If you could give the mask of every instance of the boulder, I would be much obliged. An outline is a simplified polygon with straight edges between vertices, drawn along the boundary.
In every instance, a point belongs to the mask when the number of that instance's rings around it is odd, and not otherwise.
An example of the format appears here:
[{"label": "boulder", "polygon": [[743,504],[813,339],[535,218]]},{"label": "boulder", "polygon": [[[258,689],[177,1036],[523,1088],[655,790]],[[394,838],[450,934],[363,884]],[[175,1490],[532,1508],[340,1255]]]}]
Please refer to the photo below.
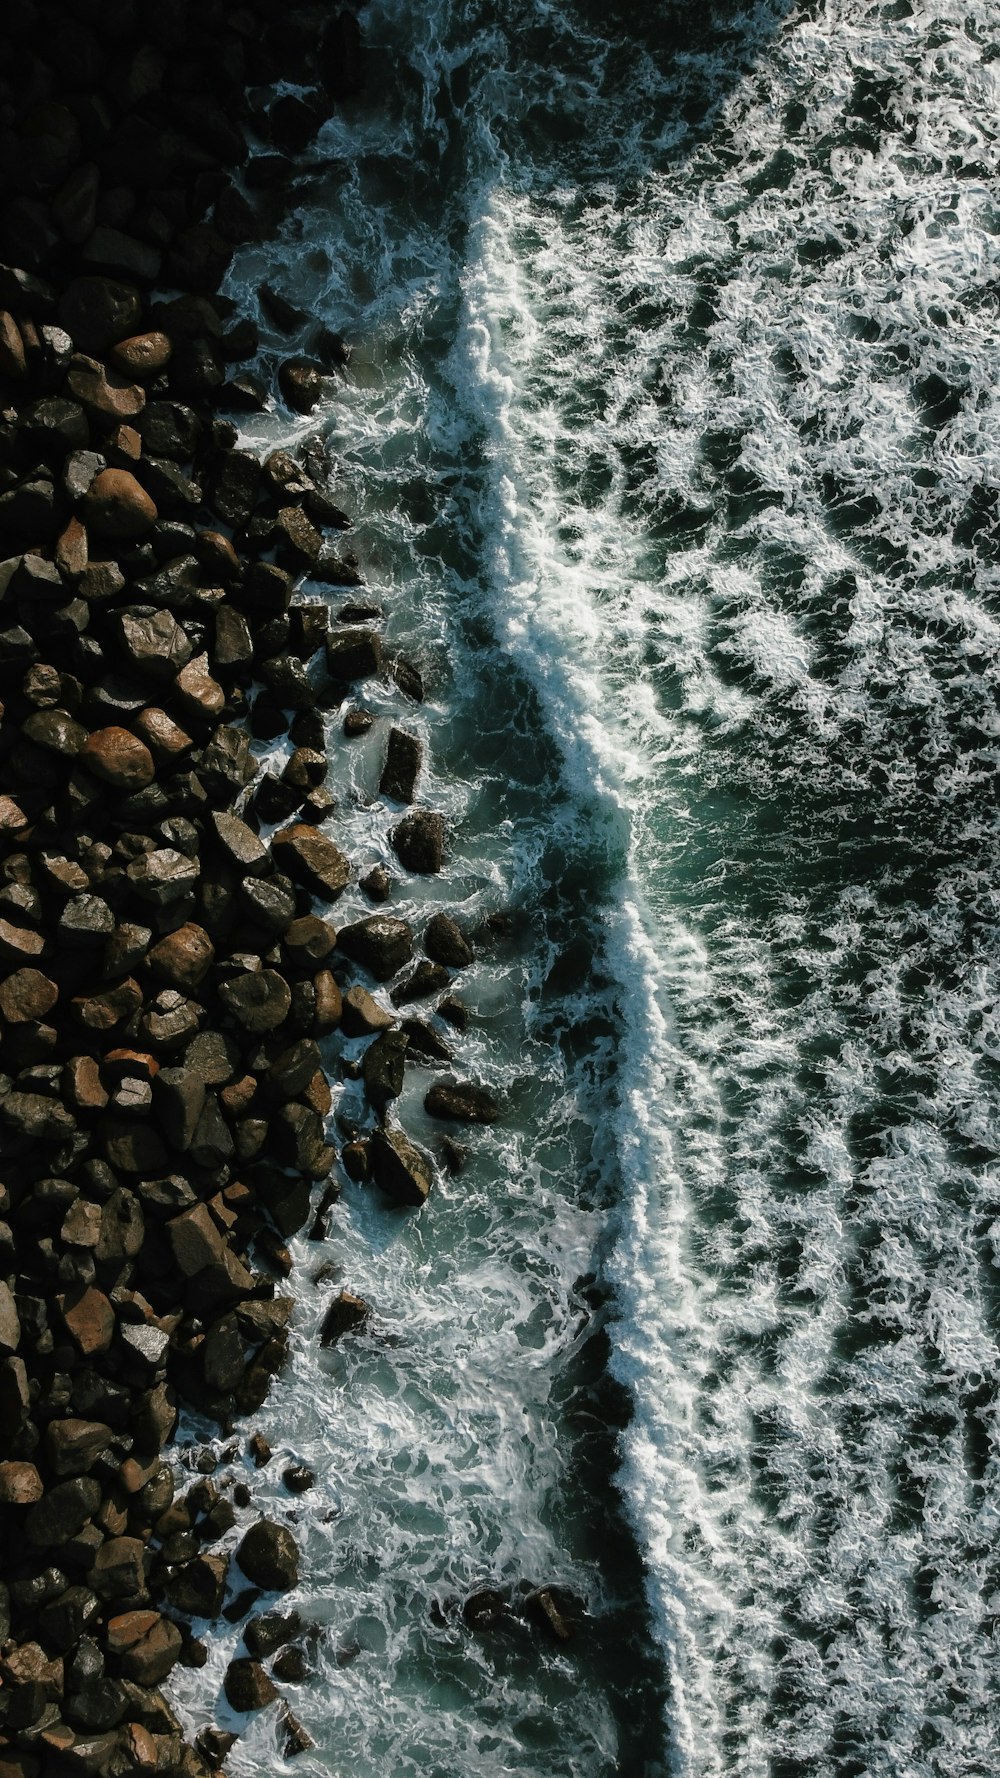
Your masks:
[{"label": "boulder", "polygon": [[143,1561],[145,1546],[139,1538],[128,1536],[108,1538],[98,1550],[88,1577],[90,1584],[98,1595],[105,1600],[125,1599],[132,1600],[143,1599],[147,1594],[146,1580]]},{"label": "boulder", "polygon": [[36,969],[26,967],[12,973],[0,985],[0,1013],[9,1024],[16,1024],[43,1019],[59,999],[58,987],[49,978]]},{"label": "boulder", "polygon": [[278,382],[283,401],[295,412],[303,415],[311,413],[322,399],[325,373],[323,366],[307,358],[295,357],[282,362],[278,370]]},{"label": "boulder", "polygon": [[316,828],[304,823],[298,823],[283,829],[274,836],[271,846],[275,862],[293,881],[301,884],[315,894],[327,900],[333,899],[339,895],[350,879],[350,865],[348,860],[330,840]]},{"label": "boulder", "polygon": [[198,862],[173,848],[168,847],[141,854],[127,866],[127,876],[136,894],[156,907],[163,908],[187,894],[194,887],[199,875]]},{"label": "boulder", "polygon": [[501,1116],[501,1107],[496,1098],[484,1088],[473,1084],[450,1081],[434,1084],[425,1096],[424,1105],[428,1115],[439,1119],[471,1123],[492,1124]]},{"label": "boulder", "polygon": [[375,1035],[380,1032],[389,1030],[395,1023],[393,1015],[379,1005],[368,991],[358,985],[348,990],[344,996],[340,1024],[345,1035],[352,1038]]},{"label": "boulder", "polygon": [[233,1710],[244,1713],[258,1710],[278,1699],[279,1693],[260,1663],[250,1658],[238,1657],[230,1663],[225,1675],[224,1690],[227,1701]]},{"label": "boulder", "polygon": [[[110,1620],[107,1632],[109,1648],[120,1656],[120,1670],[124,1679],[146,1687],[159,1686],[179,1659],[183,1643],[181,1632],[173,1622],[157,1613],[149,1611],[134,1611]],[[126,1641],[120,1626],[126,1623],[136,1627],[140,1619],[144,1626],[138,1636],[130,1632]]]},{"label": "boulder", "polygon": [[384,1112],[389,1102],[401,1093],[404,1082],[404,1067],[408,1044],[406,1034],[399,1030],[385,1030],[370,1044],[363,1059],[362,1070],[368,1100],[379,1114]]},{"label": "boulder", "polygon": [[445,824],[442,814],[420,809],[403,818],[390,833],[390,843],[404,867],[414,873],[433,874],[440,872],[443,863]]},{"label": "boulder", "polygon": [[30,1506],[42,1499],[44,1487],[37,1468],[31,1462],[11,1460],[0,1463],[0,1506]]},{"label": "boulder", "polygon": [[155,767],[152,755],[146,745],[128,730],[116,725],[91,732],[81,752],[81,761],[100,780],[116,789],[129,792],[139,790],[152,783],[155,776]]},{"label": "boulder", "polygon": [[261,1519],[247,1531],[237,1549],[237,1561],[249,1581],[267,1591],[287,1591],[298,1583],[298,1549],[290,1531],[272,1520]]},{"label": "boulder", "polygon": [[432,1185],[433,1173],[431,1160],[399,1130],[386,1127],[376,1131],[369,1144],[369,1161],[372,1177],[383,1192],[398,1203],[420,1207],[425,1201]]},{"label": "boulder", "polygon": [[413,952],[413,935],[411,927],[403,920],[387,915],[372,915],[342,929],[338,934],[337,947],[347,956],[364,967],[379,981],[386,981],[411,959]]},{"label": "boulder", "polygon": [[300,1635],[303,1627],[300,1613],[294,1610],[287,1612],[273,1611],[251,1621],[244,1632],[244,1642],[251,1654],[260,1660],[266,1659],[280,1648]]},{"label": "boulder", "polygon": [[194,989],[203,978],[214,960],[215,949],[207,932],[199,925],[188,922],[156,943],[148,953],[148,967],[158,979],[183,989]]},{"label": "boulder", "polygon": [[254,1034],[262,1034],[278,1028],[287,1018],[292,1002],[291,992],[283,977],[273,970],[263,969],[255,972],[248,971],[233,977],[219,985],[219,997],[230,1014],[243,1029]]},{"label": "boulder", "polygon": [[98,1482],[89,1477],[81,1476],[60,1483],[48,1491],[39,1502],[30,1509],[25,1522],[25,1535],[30,1546],[48,1548],[65,1544],[79,1532],[100,1508],[102,1491]]},{"label": "boulder", "polygon": [[368,1319],[370,1312],[368,1304],[361,1298],[347,1291],[341,1291],[330,1306],[323,1320],[320,1335],[321,1345],[328,1347],[334,1344],[345,1334],[360,1326]]},{"label": "boulder", "polygon": [[438,913],[431,918],[425,931],[424,946],[427,955],[435,961],[450,968],[465,968],[474,961],[474,952],[455,921],[448,914]]},{"label": "boulder", "polygon": [[157,508],[136,478],[128,470],[109,468],[100,472],[91,483],[84,498],[88,527],[98,535],[114,539],[127,540],[145,535],[157,521]]},{"label": "boulder", "polygon": [[156,375],[168,365],[172,354],[172,345],[168,335],[158,330],[132,335],[114,345],[109,354],[110,362],[116,370],[131,381],[143,381]]},{"label": "boulder", "polygon": [[60,323],[83,351],[100,353],[116,342],[133,333],[141,317],[141,301],[139,293],[133,286],[103,277],[85,276],[71,280],[59,301],[57,312]]},{"label": "boulder", "polygon": [[379,784],[380,793],[395,801],[407,804],[412,803],[422,763],[422,744],[419,738],[399,728],[392,727],[389,732],[385,760]]},{"label": "boulder", "polygon": [[219,1617],[225,1595],[230,1560],[226,1554],[207,1553],[196,1556],[185,1563],[167,1579],[164,1588],[167,1598],[176,1609],[190,1615],[213,1619]]},{"label": "boulder", "polygon": [[93,1357],[108,1350],[115,1330],[115,1313],[109,1299],[95,1287],[89,1286],[56,1298],[68,1333],[83,1357]]},{"label": "boulder", "polygon": [[223,851],[240,872],[255,876],[261,874],[267,867],[269,856],[268,847],[255,831],[236,816],[225,811],[212,811],[209,818],[211,827]]},{"label": "boulder", "polygon": [[347,685],[359,679],[376,675],[382,669],[382,640],[374,630],[358,628],[334,632],[328,639],[326,645],[327,668],[331,678],[337,686]]},{"label": "boulder", "polygon": [[158,610],[152,607],[128,607],[113,613],[111,628],[130,668],[147,677],[167,683],[171,682],[192,656],[192,646],[183,628],[168,610]]},{"label": "boulder", "polygon": [[49,1464],[54,1474],[61,1477],[85,1473],[109,1447],[114,1437],[112,1429],[102,1422],[73,1418],[52,1420],[46,1430],[45,1441]]}]

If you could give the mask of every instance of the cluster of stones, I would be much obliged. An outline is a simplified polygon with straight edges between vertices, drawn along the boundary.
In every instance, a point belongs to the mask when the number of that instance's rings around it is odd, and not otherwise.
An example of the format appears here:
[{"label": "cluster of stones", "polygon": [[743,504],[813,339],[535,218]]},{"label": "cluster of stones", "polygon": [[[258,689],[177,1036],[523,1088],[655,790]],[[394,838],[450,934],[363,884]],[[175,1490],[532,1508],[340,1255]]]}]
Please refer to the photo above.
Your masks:
[{"label": "cluster of stones", "polygon": [[[365,676],[392,676],[403,699],[423,695],[418,671],[383,648],[376,608],[356,592],[332,621],[328,599],[303,597],[298,585],[360,587],[357,565],[335,542],[349,522],[329,496],[322,453],[251,455],[224,412],[261,405],[273,393],[241,365],[258,351],[257,326],[216,293],[235,246],[255,234],[330,103],[358,89],[362,58],[354,15],[258,0],[233,8],[218,0],[22,0],[4,25],[8,52],[0,82],[0,1157],[0,1778],[66,1773],[202,1773],[225,1757],[224,1735],[190,1748],[159,1688],[176,1661],[205,1659],[189,1620],[247,1616],[261,1594],[297,1583],[296,1549],[287,1528],[259,1520],[235,1550],[236,1599],[222,1542],[251,1498],[242,1483],[228,1500],[207,1477],[178,1499],[163,1453],[183,1399],[225,1423],[260,1406],[285,1354],[292,1300],[275,1292],[291,1265],[286,1239],[307,1223],[320,1234],[341,1167],[407,1205],[426,1199],[433,1165],[390,1119],[408,1055],[432,1064],[449,1060],[440,1025],[402,1010],[431,997],[454,1028],[466,1015],[449,985],[472,951],[446,914],[430,921],[419,958],[411,925],[380,910],[337,931],[322,911],[349,883],[353,867],[320,826],[332,814],[324,722]],[[439,871],[446,834],[440,814],[413,806],[422,765],[419,740],[396,726],[388,736],[381,794],[403,807],[391,840],[402,871]],[[237,1710],[274,1702],[272,1673],[302,1678],[296,1614],[269,1612],[250,1621],[225,1691]],[[360,1064],[372,1118],[327,1141],[331,1096],[317,1041],[336,1029],[371,1039]],[[275,370],[279,398],[307,414],[347,358],[338,337],[317,329],[308,359],[287,359]],[[498,1108],[481,1087],[439,1080],[424,1100],[433,1117],[489,1122]],[[291,734],[285,767],[256,778],[249,740]],[[301,89],[251,117],[247,89],[281,75]],[[365,1305],[344,1292],[327,1316],[327,1341],[364,1319]],[[361,885],[375,904],[391,894],[389,873],[377,866]],[[261,298],[279,327],[302,321],[275,292]],[[247,162],[247,125],[266,133],[270,149]],[[343,733],[364,733],[372,717],[348,707]],[[307,1740],[286,1709],[288,1751]],[[371,990],[391,981],[391,1014]]]}]

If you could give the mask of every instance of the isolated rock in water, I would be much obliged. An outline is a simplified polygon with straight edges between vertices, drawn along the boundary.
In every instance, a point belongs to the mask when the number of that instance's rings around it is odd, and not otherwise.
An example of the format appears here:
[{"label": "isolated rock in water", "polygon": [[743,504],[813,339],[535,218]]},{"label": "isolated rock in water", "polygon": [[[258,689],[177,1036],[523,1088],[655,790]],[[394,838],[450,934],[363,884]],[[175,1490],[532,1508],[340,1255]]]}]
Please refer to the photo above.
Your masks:
[{"label": "isolated rock in water", "polygon": [[264,1589],[286,1591],[298,1583],[298,1550],[292,1534],[284,1527],[271,1520],[261,1519],[245,1535],[236,1551],[238,1563],[249,1580]]},{"label": "isolated rock in water", "polygon": [[341,1291],[328,1310],[323,1322],[320,1337],[323,1346],[332,1346],[344,1334],[362,1325],[370,1314],[369,1306],[363,1299],[347,1291]]},{"label": "isolated rock in water", "polygon": [[405,1033],[399,1030],[386,1030],[365,1051],[362,1069],[367,1097],[377,1111],[383,1112],[389,1101],[401,1093],[404,1082],[404,1066],[408,1043]]},{"label": "isolated rock in water", "polygon": [[422,762],[422,745],[419,738],[394,726],[389,732],[385,761],[380,780],[379,789],[381,794],[397,802],[412,803]]},{"label": "isolated rock in water", "polygon": [[444,847],[444,818],[438,813],[422,810],[406,816],[390,833],[390,842],[404,867],[414,873],[433,874],[440,872],[443,863]]},{"label": "isolated rock in water", "polygon": [[441,964],[453,968],[465,968],[475,960],[473,951],[457,924],[451,917],[443,913],[438,913],[431,918],[425,931],[424,944],[428,957]]},{"label": "isolated rock in water", "polygon": [[279,388],[285,402],[295,412],[308,415],[317,406],[323,395],[324,371],[322,366],[309,359],[300,357],[286,360],[279,366],[278,375]]},{"label": "isolated rock in water", "polygon": [[398,1203],[420,1207],[425,1201],[432,1185],[433,1169],[429,1158],[398,1129],[381,1128],[375,1132],[369,1145],[369,1159],[372,1176],[381,1190]]},{"label": "isolated rock in water", "polygon": [[424,1105],[429,1115],[444,1120],[489,1124],[497,1121],[501,1114],[501,1108],[495,1097],[485,1089],[470,1083],[442,1082],[434,1085],[425,1096]]},{"label": "isolated rock in water", "polygon": [[353,960],[363,965],[379,981],[386,981],[411,959],[413,952],[413,932],[405,921],[386,915],[373,915],[340,930],[337,941],[338,949]]}]

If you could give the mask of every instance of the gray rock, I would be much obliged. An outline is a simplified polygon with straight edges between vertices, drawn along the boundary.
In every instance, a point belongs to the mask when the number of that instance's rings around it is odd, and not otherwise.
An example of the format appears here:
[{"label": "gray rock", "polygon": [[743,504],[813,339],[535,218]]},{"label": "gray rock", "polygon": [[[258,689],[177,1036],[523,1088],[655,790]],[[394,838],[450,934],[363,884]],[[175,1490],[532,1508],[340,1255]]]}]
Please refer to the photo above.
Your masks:
[{"label": "gray rock", "polygon": [[423,748],[419,738],[401,729],[392,727],[388,737],[385,761],[380,779],[379,788],[381,794],[395,801],[407,804],[412,803],[422,763]]},{"label": "gray rock", "polygon": [[390,843],[404,867],[414,873],[433,874],[440,872],[443,863],[445,827],[443,815],[420,809],[403,818],[390,833]]},{"label": "gray rock", "polygon": [[342,929],[338,935],[337,945],[344,955],[361,964],[379,981],[386,981],[411,959],[413,952],[413,932],[407,922],[389,915],[372,915]]},{"label": "gray rock", "polygon": [[497,1121],[501,1114],[501,1107],[496,1098],[486,1089],[471,1083],[451,1081],[434,1084],[425,1096],[424,1105],[429,1115],[438,1119],[474,1123],[490,1124]]},{"label": "gray rock", "polygon": [[372,1176],[382,1191],[396,1202],[419,1207],[425,1202],[432,1184],[433,1172],[429,1158],[398,1129],[383,1128],[375,1132],[369,1145],[369,1157]]},{"label": "gray rock", "polygon": [[465,968],[474,961],[474,952],[455,921],[442,912],[431,917],[425,932],[424,947],[429,957],[435,961],[451,968]]}]

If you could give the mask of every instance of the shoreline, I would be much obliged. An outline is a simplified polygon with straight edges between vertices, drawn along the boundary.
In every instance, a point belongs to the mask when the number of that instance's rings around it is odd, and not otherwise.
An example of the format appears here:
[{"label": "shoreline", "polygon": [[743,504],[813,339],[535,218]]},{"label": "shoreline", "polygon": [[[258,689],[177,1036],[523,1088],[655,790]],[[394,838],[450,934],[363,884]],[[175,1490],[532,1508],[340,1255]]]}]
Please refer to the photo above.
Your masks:
[{"label": "shoreline", "polygon": [[[159,1687],[177,1662],[203,1664],[191,1618],[241,1620],[298,1580],[298,1550],[286,1525],[257,1518],[235,1555],[246,1584],[225,1606],[231,1558],[217,1547],[252,1500],[244,1483],[227,1499],[206,1474],[180,1499],[162,1455],[185,1403],[229,1431],[263,1402],[287,1350],[289,1237],[305,1225],[320,1236],[341,1170],[416,1208],[431,1188],[435,1163],[391,1119],[408,1052],[444,1062],[451,1048],[422,1015],[432,994],[451,1031],[465,1023],[457,986],[473,950],[447,914],[436,914],[419,944],[408,922],[378,911],[392,891],[384,868],[361,880],[373,913],[338,934],[325,915],[356,870],[330,839],[324,713],[340,711],[347,737],[372,725],[350,695],[371,673],[394,679],[399,700],[379,790],[399,811],[392,844],[402,873],[440,870],[446,837],[443,817],[416,802],[423,755],[404,713],[423,694],[418,668],[385,652],[359,570],[339,536],[351,523],[325,492],[322,446],[254,458],[224,414],[263,410],[273,392],[241,367],[257,350],[257,326],[217,292],[235,248],[255,231],[331,106],[361,91],[364,55],[355,15],[307,7],[282,18],[268,5],[161,9],[147,26],[126,0],[112,12],[85,4],[27,11],[18,48],[19,85],[6,85],[0,151],[8,197],[0,214],[0,543],[0,699],[0,1116],[6,1160],[0,1326],[2,1348],[0,1766],[4,1776],[147,1769],[196,1777],[222,1764],[233,1738],[210,1730],[191,1748]],[[279,1708],[286,1754],[311,1744],[262,1662],[294,1679],[305,1662],[297,1613],[255,1616],[224,1686],[233,1709]],[[360,1069],[376,1132],[344,1131],[340,1155],[325,1137],[332,1098],[316,1041],[335,1029],[372,1038]],[[348,358],[342,340],[318,328],[309,355],[278,364],[275,393],[295,415],[309,415]],[[494,1121],[500,1106],[471,1082],[438,1080],[424,1101],[442,1125]],[[368,1306],[345,1289],[331,1300],[322,1338],[330,1343],[364,1321]],[[285,75],[313,92],[252,115],[247,90]],[[249,742],[288,735],[294,751],[280,775],[256,772]],[[248,131],[267,125],[272,151],[254,157],[250,203],[231,174],[246,163]],[[266,286],[260,300],[283,329],[303,318]],[[302,581],[345,589],[342,609],[296,593]],[[388,986],[399,1020],[382,1010],[361,982]],[[287,1475],[290,1500],[314,1479]]]}]

